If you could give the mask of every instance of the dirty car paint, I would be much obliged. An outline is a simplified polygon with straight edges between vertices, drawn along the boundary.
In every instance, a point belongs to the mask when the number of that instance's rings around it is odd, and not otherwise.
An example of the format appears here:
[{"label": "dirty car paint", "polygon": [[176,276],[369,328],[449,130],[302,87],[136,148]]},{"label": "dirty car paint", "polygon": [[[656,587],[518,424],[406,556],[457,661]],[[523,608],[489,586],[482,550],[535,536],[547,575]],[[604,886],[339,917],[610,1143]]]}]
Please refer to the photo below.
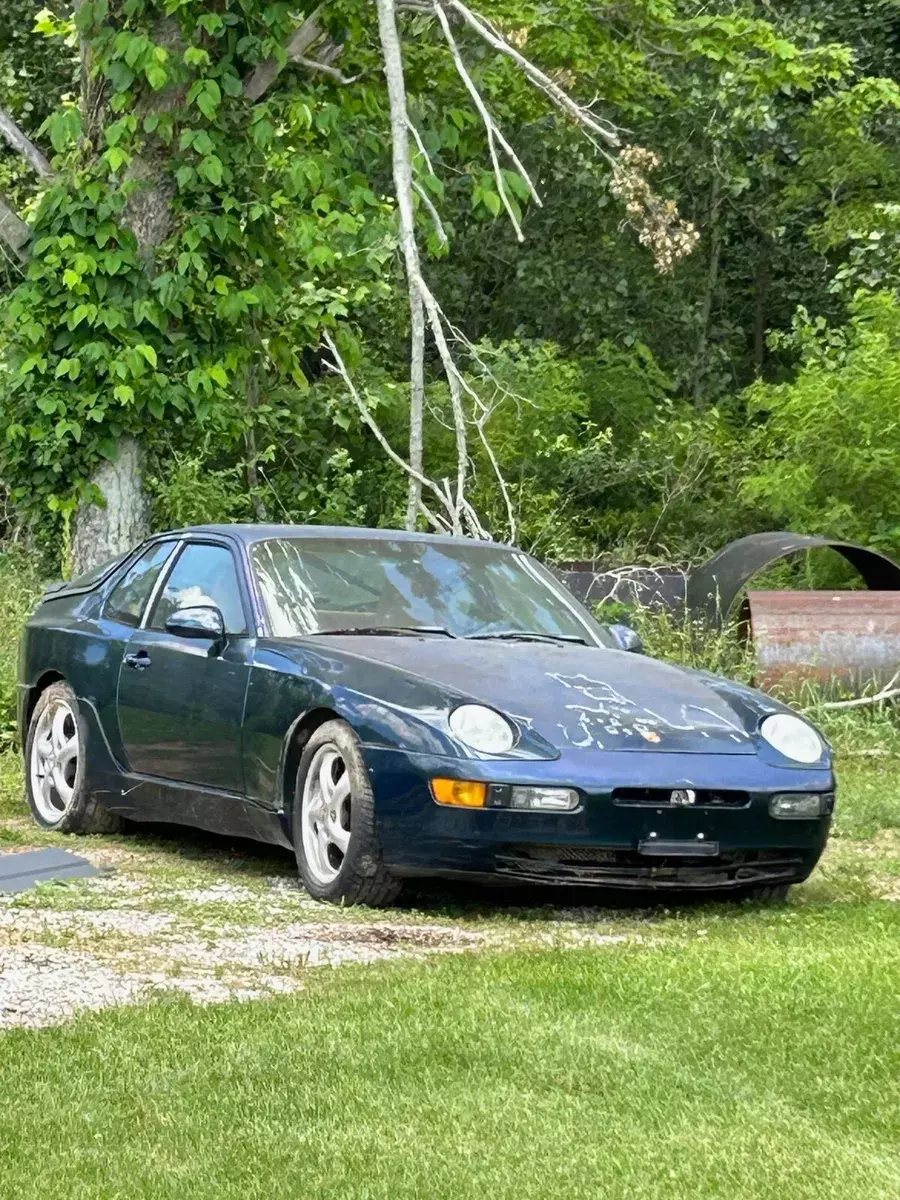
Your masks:
[{"label": "dirty car paint", "polygon": [[[279,638],[267,637],[254,596],[246,547],[271,531],[252,526],[201,527],[165,537],[218,542],[231,548],[245,587],[249,631],[219,647],[194,639],[189,654],[179,655],[176,637],[164,635],[166,667],[142,701],[140,688],[121,689],[123,656],[137,634],[106,613],[105,601],[134,556],[86,592],[55,590],[38,608],[23,634],[18,681],[22,732],[41,688],[50,678],[66,678],[79,697],[89,748],[88,779],[100,802],[133,819],[174,821],[290,845],[295,732],[311,717],[338,717],[349,723],[360,738],[371,777],[385,862],[399,874],[497,875],[542,882],[735,889],[748,883],[804,879],[822,853],[831,820],[779,821],[769,815],[769,798],[777,791],[832,793],[835,783],[828,750],[812,768],[789,762],[758,737],[759,724],[768,713],[789,711],[768,696],[733,682],[599,645],[356,635]],[[434,803],[428,783],[436,775],[491,783],[566,787],[578,790],[578,808],[570,813],[446,809]],[[506,754],[486,755],[467,747],[451,733],[448,717],[457,704],[482,703],[502,712],[516,728],[516,743]],[[630,805],[616,800],[616,789],[706,789],[746,797],[731,807]],[[687,845],[686,860],[644,858],[640,847],[656,839]],[[330,537],[379,537],[379,531],[323,530]],[[694,861],[699,843],[716,848],[716,855]]]}]

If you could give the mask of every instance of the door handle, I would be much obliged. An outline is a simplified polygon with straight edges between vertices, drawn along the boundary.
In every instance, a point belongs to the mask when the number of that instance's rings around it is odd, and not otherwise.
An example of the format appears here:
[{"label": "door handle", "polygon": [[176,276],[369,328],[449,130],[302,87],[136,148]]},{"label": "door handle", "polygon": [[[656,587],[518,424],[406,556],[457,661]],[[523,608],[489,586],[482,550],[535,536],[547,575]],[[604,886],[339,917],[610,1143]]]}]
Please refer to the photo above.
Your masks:
[{"label": "door handle", "polygon": [[142,650],[136,653],[126,653],[124,657],[124,664],[129,666],[137,670],[143,670],[151,665],[151,658],[146,650]]}]

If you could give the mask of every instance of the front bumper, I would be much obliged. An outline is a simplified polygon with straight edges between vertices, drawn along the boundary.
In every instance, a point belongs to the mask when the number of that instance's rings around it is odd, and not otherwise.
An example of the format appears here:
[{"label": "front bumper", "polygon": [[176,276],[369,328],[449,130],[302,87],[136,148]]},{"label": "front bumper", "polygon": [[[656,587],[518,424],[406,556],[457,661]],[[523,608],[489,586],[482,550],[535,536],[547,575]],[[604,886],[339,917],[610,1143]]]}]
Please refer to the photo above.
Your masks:
[{"label": "front bumper", "polygon": [[[538,883],[668,890],[732,891],[754,885],[798,882],[810,875],[826,845],[831,818],[789,821],[772,818],[767,805],[775,792],[831,792],[835,785],[832,769],[776,767],[754,756],[656,753],[565,753],[555,761],[459,760],[367,747],[365,753],[372,781],[385,864],[398,875],[475,876]],[[490,782],[575,787],[582,798],[578,809],[565,813],[524,812],[507,809],[458,809],[435,804],[427,781],[439,775]],[[620,803],[612,798],[616,788],[731,789],[748,793],[747,803],[741,807],[686,807]]]}]

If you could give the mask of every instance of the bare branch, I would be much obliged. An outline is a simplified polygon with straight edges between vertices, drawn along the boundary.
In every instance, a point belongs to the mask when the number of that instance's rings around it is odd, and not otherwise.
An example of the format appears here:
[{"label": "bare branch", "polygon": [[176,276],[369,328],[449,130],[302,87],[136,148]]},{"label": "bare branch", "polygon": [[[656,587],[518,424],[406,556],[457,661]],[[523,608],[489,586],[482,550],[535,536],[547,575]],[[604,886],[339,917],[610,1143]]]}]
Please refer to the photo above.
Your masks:
[{"label": "bare branch", "polygon": [[31,233],[28,225],[6,203],[2,195],[0,195],[0,239],[11,252],[14,257],[24,263],[28,257],[26,247],[30,239]]},{"label": "bare branch", "polygon": [[512,59],[519,66],[534,85],[544,92],[553,103],[579,123],[587,132],[600,152],[612,162],[612,157],[598,145],[596,138],[612,149],[619,148],[620,140],[617,130],[610,122],[598,117],[585,106],[577,104],[564,90],[510,44],[483,16],[475,14],[459,0],[444,0],[445,5],[455,12],[494,49]]},{"label": "bare branch", "polygon": [[515,543],[517,535],[517,526],[513,504],[505,478],[502,473],[494,451],[487,437],[485,425],[491,411],[485,407],[481,415],[475,422],[479,437],[499,485],[506,509],[508,526],[508,542]]},{"label": "bare branch", "polygon": [[[323,6],[319,5],[292,34],[285,46],[286,61],[295,61],[302,57],[326,32],[321,20]],[[244,81],[243,90],[245,96],[252,101],[258,101],[277,78],[286,64],[273,56],[256,66]]]},{"label": "bare branch", "polygon": [[432,218],[437,236],[442,245],[448,244],[448,238],[442,224],[439,214],[437,210],[424,188],[415,180],[413,180],[413,188],[425,206]]},{"label": "bare branch", "polygon": [[[439,486],[414,468],[394,450],[356,388],[344,362],[329,332],[325,329],[323,337],[334,362],[325,364],[328,368],[341,377],[363,420],[392,462],[403,470],[422,487],[428,488],[447,510],[453,524],[457,519],[452,500],[444,494]],[[419,498],[417,507],[438,529],[443,525]]]},{"label": "bare branch", "polygon": [[865,696],[843,701],[832,701],[819,704],[813,709],[803,710],[808,712],[820,709],[831,710],[846,710],[884,702],[900,697],[900,686],[896,686],[900,681],[900,670],[898,670],[889,682],[878,692],[870,696]]},{"label": "bare branch", "polygon": [[10,146],[14,150],[23,157],[37,174],[43,178],[52,178],[54,174],[49,162],[39,148],[29,139],[5,110],[0,107],[0,133]]},{"label": "bare branch", "polygon": [[416,127],[407,115],[407,127],[412,134],[416,142],[419,152],[424,160],[427,170],[430,175],[435,175],[434,169],[422,139]]},{"label": "bare branch", "polygon": [[372,74],[374,70],[368,69],[351,76],[345,76],[341,71],[325,62],[298,55],[293,60],[298,64],[312,71],[324,74],[341,86],[348,86]]},{"label": "bare branch", "polygon": [[540,206],[541,200],[528,173],[497,125],[484,102],[463,61],[449,24],[447,16],[440,4],[436,2],[434,8],[455,64],[457,71],[470,94],[485,126],[488,140],[488,147],[499,194],[516,233],[518,242],[524,241],[524,236],[510,199],[507,186],[502,174],[494,143],[496,139],[507,153],[520,174],[524,178],[535,201]]}]

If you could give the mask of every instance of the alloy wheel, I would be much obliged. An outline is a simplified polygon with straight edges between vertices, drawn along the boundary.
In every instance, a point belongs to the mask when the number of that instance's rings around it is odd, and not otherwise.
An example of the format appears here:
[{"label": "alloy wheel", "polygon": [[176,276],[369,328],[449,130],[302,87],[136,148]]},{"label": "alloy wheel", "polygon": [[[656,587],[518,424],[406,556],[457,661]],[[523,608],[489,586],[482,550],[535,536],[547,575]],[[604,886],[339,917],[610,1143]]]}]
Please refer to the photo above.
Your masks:
[{"label": "alloy wheel", "polygon": [[301,813],[302,842],[307,865],[317,882],[323,885],[331,883],[339,874],[349,847],[351,834],[350,825],[351,790],[347,765],[340,750],[332,743],[321,746],[312,759],[304,782]]},{"label": "alloy wheel", "polygon": [[47,824],[57,824],[69,811],[75,798],[75,787],[80,749],[77,720],[71,706],[60,701],[47,707],[39,718],[32,744],[30,768],[31,791],[38,813]]}]

